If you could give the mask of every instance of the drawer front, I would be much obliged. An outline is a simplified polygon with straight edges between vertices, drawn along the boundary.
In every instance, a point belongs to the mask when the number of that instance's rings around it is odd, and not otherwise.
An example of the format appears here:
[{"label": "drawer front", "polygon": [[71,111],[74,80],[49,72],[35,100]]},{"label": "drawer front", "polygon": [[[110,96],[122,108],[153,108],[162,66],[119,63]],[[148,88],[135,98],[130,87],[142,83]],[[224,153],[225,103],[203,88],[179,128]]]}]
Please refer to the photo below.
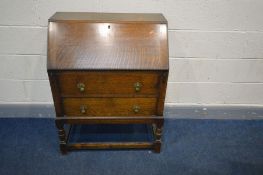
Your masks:
[{"label": "drawer front", "polygon": [[68,116],[144,116],[155,115],[156,113],[156,105],[157,101],[156,98],[66,98],[63,100],[64,110],[64,114]]},{"label": "drawer front", "polygon": [[94,97],[111,95],[112,96],[119,94],[123,96],[127,95],[127,97],[134,95],[157,95],[158,89],[158,84],[159,76],[158,72],[148,71],[150,72],[141,72],[137,71],[135,72],[119,71],[115,71],[85,72],[86,71],[80,72],[74,71],[72,72],[62,72],[58,74],[58,77],[61,94],[63,96],[70,97],[87,96]]}]

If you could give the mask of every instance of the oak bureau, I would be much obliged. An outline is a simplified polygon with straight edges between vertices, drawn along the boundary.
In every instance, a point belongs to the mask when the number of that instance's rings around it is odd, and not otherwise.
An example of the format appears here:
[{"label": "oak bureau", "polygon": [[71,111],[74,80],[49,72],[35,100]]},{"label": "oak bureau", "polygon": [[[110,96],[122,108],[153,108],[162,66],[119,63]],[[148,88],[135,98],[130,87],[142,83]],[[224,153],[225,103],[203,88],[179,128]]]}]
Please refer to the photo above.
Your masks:
[{"label": "oak bureau", "polygon": [[[140,148],[145,148],[152,149],[156,152],[160,152],[162,131],[164,122],[163,113],[167,81],[169,68],[167,32],[167,22],[162,14],[142,14],[120,13],[100,13],[78,12],[57,12],[49,19],[48,32],[48,58],[47,69],[55,107],[56,116],[55,120],[60,142],[60,149],[63,154],[70,150],[79,149]],[[95,142],[79,143],[69,143],[68,138],[69,132],[64,129],[65,123],[70,126],[80,124],[84,125],[97,124],[146,124],[151,126],[154,139],[152,142],[108,142],[99,143]]]}]

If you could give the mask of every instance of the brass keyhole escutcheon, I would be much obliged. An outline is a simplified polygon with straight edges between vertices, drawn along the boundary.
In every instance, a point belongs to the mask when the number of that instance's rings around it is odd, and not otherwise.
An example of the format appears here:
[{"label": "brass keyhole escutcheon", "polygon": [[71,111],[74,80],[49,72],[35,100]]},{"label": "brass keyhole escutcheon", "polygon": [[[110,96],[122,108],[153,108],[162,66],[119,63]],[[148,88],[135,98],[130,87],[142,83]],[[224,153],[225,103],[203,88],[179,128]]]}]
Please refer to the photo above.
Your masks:
[{"label": "brass keyhole escutcheon", "polygon": [[84,113],[85,115],[87,108],[85,105],[81,105],[80,107],[80,111],[83,115]]},{"label": "brass keyhole escutcheon", "polygon": [[134,88],[136,92],[139,92],[141,90],[142,84],[140,82],[136,82],[134,85]]},{"label": "brass keyhole escutcheon", "polygon": [[134,105],[133,108],[134,113],[139,113],[140,111],[140,106],[136,105]]},{"label": "brass keyhole escutcheon", "polygon": [[85,90],[85,84],[83,83],[79,83],[77,84],[77,88],[78,88],[80,92],[84,92]]}]

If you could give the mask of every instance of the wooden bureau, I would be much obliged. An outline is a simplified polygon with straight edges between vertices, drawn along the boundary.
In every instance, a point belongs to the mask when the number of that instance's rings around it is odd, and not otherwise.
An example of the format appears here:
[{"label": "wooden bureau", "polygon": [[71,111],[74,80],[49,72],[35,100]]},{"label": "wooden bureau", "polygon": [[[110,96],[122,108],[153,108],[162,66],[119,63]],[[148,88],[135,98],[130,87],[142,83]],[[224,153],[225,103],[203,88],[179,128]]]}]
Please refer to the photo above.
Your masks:
[{"label": "wooden bureau", "polygon": [[[163,113],[167,81],[169,68],[167,30],[167,22],[162,14],[140,14],[69,12],[57,12],[49,19],[48,34],[48,62],[47,67],[56,113],[56,124],[60,141],[60,149],[62,153],[76,149],[98,149],[121,148],[148,148],[152,149],[156,152],[160,152],[162,131],[164,122]],[[64,128],[65,123],[71,125],[80,124],[144,124],[151,125],[153,129],[154,142],[137,142],[69,143],[68,138],[70,130],[67,133]]]}]

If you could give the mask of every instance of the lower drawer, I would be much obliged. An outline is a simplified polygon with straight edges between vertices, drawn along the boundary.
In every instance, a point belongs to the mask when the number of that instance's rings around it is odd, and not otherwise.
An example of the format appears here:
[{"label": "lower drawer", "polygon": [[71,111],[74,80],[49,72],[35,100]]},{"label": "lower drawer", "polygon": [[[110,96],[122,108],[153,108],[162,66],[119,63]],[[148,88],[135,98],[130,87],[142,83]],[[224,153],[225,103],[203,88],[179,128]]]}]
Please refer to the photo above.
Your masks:
[{"label": "lower drawer", "polygon": [[144,116],[155,115],[156,113],[156,105],[157,101],[156,98],[65,98],[63,101],[64,113],[65,115],[70,116]]}]

